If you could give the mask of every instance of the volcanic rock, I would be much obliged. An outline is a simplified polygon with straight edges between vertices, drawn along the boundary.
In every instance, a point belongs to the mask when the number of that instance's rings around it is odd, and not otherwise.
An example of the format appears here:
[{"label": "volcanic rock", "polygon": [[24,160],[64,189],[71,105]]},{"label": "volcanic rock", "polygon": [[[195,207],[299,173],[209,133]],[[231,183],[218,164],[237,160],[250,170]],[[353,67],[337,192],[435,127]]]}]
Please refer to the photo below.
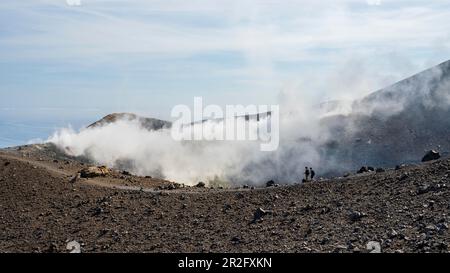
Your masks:
[{"label": "volcanic rock", "polygon": [[77,173],[77,174],[72,177],[71,176],[70,183],[74,183],[78,181],[79,177],[80,179],[81,177],[80,173]]},{"label": "volcanic rock", "polygon": [[350,215],[350,220],[353,222],[358,221],[364,217],[368,216],[365,213],[357,211],[353,211]]},{"label": "volcanic rock", "polygon": [[439,159],[441,157],[440,153],[434,150],[431,150],[427,152],[422,159],[422,162],[425,162]]},{"label": "volcanic rock", "polygon": [[204,188],[205,187],[205,183],[203,182],[198,182],[196,186],[196,187],[200,188]]},{"label": "volcanic rock", "polygon": [[369,252],[372,253],[381,253],[381,244],[379,242],[375,241],[369,241],[366,246],[367,250],[371,251]]},{"label": "volcanic rock", "polygon": [[264,216],[269,213],[269,212],[261,208],[258,208],[254,213],[254,215],[252,223],[256,223],[256,221],[260,220]]},{"label": "volcanic rock", "polygon": [[374,171],[374,168],[369,166],[364,166],[360,168],[357,172],[358,174],[365,173],[369,172]]},{"label": "volcanic rock", "polygon": [[81,170],[80,173],[80,177],[83,178],[92,178],[101,176],[105,176],[110,173],[109,169],[105,166],[91,166],[93,167],[88,167]]}]

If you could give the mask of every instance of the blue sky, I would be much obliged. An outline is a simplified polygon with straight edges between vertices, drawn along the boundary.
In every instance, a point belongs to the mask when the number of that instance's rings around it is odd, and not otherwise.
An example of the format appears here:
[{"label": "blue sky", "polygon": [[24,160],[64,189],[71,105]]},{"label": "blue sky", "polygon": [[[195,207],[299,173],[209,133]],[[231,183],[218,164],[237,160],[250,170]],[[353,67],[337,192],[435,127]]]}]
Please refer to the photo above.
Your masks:
[{"label": "blue sky", "polygon": [[280,93],[287,90],[301,97],[313,98],[318,101],[332,98],[343,99],[361,96],[428,67],[450,59],[450,4],[443,1],[336,0],[332,1],[206,0],[182,1],[160,0],[79,0],[61,0],[1,0],[0,8],[0,121],[15,119],[23,122],[56,120],[55,124],[94,120],[107,113],[120,111],[135,112],[152,117],[169,118],[171,108],[177,103],[192,104],[194,96],[203,96],[206,103],[222,104],[276,104]]}]

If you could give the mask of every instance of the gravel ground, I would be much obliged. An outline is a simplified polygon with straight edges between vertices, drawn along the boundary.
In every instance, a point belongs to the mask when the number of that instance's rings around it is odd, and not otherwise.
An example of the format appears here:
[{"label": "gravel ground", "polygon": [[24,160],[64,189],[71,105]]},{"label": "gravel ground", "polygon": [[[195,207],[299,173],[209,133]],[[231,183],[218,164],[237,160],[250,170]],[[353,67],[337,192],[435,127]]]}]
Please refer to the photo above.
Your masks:
[{"label": "gravel ground", "polygon": [[278,187],[247,189],[216,189],[189,187],[169,181],[147,177],[138,177],[113,170],[107,176],[88,179],[74,178],[81,169],[90,164],[83,159],[66,157],[47,145],[32,145],[23,147],[0,150],[0,252],[68,252],[67,243],[74,240],[81,244],[81,252],[368,252],[367,245],[380,246],[382,252],[449,252],[450,235],[448,230],[450,205],[450,160],[446,159],[379,173],[374,172],[327,180],[294,185],[282,185]]}]

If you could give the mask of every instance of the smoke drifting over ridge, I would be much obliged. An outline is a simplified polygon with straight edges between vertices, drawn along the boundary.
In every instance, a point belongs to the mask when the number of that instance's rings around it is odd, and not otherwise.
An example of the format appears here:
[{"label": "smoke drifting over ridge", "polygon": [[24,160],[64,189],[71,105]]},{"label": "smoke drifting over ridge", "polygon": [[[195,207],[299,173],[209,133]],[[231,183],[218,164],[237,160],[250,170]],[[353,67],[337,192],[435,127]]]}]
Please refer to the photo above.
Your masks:
[{"label": "smoke drifting over ridge", "polygon": [[[202,180],[211,184],[228,182],[234,184],[261,184],[272,178],[283,183],[299,182],[303,175],[304,166],[312,166],[321,174],[331,175],[354,169],[361,165],[390,166],[404,162],[418,160],[424,149],[433,148],[438,145],[445,151],[449,151],[450,135],[449,107],[450,103],[450,61],[358,100],[354,101],[352,105],[341,102],[329,102],[319,107],[317,102],[313,103],[299,99],[296,92],[283,92],[280,96],[280,148],[273,152],[260,152],[259,142],[247,141],[190,141],[178,142],[171,139],[170,129],[148,130],[136,119],[122,119],[104,126],[82,129],[79,133],[69,129],[59,130],[48,140],[72,155],[84,155],[101,164],[119,168],[125,168],[137,174],[158,176],[181,183],[192,184]],[[203,123],[207,131],[222,126],[221,121],[211,121]],[[267,126],[267,118],[259,121],[240,119],[239,122],[257,122],[256,127]]]},{"label": "smoke drifting over ridge", "polygon": [[[249,163],[256,160],[259,156],[259,143],[251,141],[176,141],[172,139],[170,129],[165,129],[148,131],[138,120],[126,120],[122,119],[101,127],[83,129],[77,133],[70,129],[63,129],[57,132],[49,140],[65,150],[66,152],[76,156],[83,155],[108,166],[127,169],[139,175],[150,175],[162,177],[182,183],[193,184],[199,181],[209,182],[214,181],[233,181]],[[222,122],[205,122],[203,126],[205,131],[212,130],[216,127],[220,127]],[[267,120],[260,120],[259,126]],[[246,122],[241,119],[237,122]],[[256,180],[251,178],[247,180]]]}]

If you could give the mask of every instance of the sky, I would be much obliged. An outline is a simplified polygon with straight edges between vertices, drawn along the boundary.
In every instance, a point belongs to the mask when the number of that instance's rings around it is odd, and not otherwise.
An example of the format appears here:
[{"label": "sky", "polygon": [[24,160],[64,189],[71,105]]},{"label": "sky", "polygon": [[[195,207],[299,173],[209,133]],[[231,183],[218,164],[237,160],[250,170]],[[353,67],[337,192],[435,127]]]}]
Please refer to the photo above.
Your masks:
[{"label": "sky", "polygon": [[45,128],[44,132],[68,123],[83,124],[97,119],[110,112],[132,112],[153,117],[169,119],[172,107],[179,103],[192,105],[194,96],[201,96],[207,104],[277,104],[281,92],[291,92],[303,98],[318,101],[333,99],[348,99],[362,96],[422,70],[450,59],[450,5],[449,1],[389,0],[298,0],[189,0],[1,0],[0,6],[0,131],[0,147],[16,141],[14,130],[31,126]]}]

